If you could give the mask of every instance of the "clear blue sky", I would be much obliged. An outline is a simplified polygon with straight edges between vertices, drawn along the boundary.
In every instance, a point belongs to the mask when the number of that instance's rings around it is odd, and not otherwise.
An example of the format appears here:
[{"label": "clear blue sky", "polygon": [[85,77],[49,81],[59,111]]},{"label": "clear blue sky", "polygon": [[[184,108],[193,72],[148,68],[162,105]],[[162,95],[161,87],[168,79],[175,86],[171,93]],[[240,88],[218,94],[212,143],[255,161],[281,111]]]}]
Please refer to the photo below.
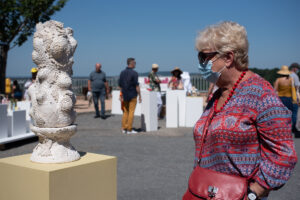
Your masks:
[{"label": "clear blue sky", "polygon": [[[197,72],[197,53],[195,49],[195,38],[199,30],[211,24],[226,20],[235,21],[246,27],[250,46],[249,52],[250,62],[250,67],[265,68],[274,68],[283,65],[289,65],[293,62],[300,62],[300,0],[187,0],[107,0],[69,0],[64,8],[51,18],[61,22],[74,29],[74,36],[78,43],[74,58],[75,62],[73,66],[74,76],[88,76],[93,69],[96,62],[102,63],[104,72],[110,76],[119,74],[122,69],[126,67],[126,57],[135,57],[137,62],[136,71],[141,72],[148,72],[152,63],[158,63],[161,71],[169,71],[176,66],[190,72]],[[30,70],[34,65],[31,58],[32,49],[32,36],[23,46],[15,48],[9,51],[7,67],[7,76],[30,76]]]}]

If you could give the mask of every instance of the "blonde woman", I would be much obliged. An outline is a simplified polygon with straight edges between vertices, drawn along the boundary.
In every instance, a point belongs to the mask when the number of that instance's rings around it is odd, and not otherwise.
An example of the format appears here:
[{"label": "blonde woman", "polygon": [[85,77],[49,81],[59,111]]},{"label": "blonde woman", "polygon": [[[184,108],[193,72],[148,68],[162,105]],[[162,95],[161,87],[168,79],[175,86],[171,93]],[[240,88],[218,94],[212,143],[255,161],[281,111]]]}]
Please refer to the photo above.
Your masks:
[{"label": "blonde woman", "polygon": [[[270,191],[280,188],[287,182],[297,161],[291,130],[291,113],[282,103],[271,85],[265,80],[248,69],[248,41],[246,31],[244,27],[234,22],[222,22],[222,23],[210,26],[201,31],[196,40],[196,47],[198,52],[199,66],[199,72],[205,79],[219,87],[210,100],[202,115],[194,127],[195,153],[195,167],[190,177],[188,189],[183,198],[184,200],[209,199],[242,199],[247,198],[251,200],[261,199],[267,197]],[[235,179],[245,180],[239,185],[229,180]],[[238,189],[242,194],[239,198],[232,198]],[[227,175],[223,180],[218,182],[223,175]]]}]

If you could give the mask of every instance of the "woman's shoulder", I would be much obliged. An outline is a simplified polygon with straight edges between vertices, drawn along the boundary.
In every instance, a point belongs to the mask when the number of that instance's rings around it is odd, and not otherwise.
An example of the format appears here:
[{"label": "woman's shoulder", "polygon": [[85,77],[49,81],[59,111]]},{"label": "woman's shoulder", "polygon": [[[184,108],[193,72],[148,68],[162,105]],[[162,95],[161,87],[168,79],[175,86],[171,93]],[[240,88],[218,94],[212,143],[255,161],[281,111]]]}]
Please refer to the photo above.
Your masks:
[{"label": "woman's shoulder", "polygon": [[250,72],[250,76],[243,82],[242,83],[242,88],[249,91],[254,91],[260,96],[264,94],[264,93],[268,93],[276,95],[272,85],[266,80],[257,74],[252,72]]}]

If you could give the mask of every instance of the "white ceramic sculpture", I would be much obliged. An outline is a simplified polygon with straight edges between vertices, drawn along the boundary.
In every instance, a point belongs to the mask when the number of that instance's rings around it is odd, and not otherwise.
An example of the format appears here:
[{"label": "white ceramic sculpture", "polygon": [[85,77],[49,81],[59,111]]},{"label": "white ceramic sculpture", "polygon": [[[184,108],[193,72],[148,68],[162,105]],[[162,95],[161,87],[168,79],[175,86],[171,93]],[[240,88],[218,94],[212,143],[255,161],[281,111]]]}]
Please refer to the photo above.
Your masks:
[{"label": "white ceramic sculpture", "polygon": [[72,73],[73,57],[77,44],[76,40],[73,37],[73,30],[70,28],[63,28],[63,23],[51,20],[44,23],[37,23],[33,41],[33,49],[32,58],[34,62],[38,67],[38,72],[36,82],[30,87],[28,92],[32,102],[32,107],[30,112],[33,122],[31,129],[34,133],[40,137],[40,142],[35,148],[30,159],[35,162],[46,163],[61,163],[74,161],[79,159],[80,155],[72,146],[69,141],[71,136],[76,133],[76,125],[73,124],[76,117],[76,112],[74,111],[75,97],[71,89],[72,83],[71,77]]}]

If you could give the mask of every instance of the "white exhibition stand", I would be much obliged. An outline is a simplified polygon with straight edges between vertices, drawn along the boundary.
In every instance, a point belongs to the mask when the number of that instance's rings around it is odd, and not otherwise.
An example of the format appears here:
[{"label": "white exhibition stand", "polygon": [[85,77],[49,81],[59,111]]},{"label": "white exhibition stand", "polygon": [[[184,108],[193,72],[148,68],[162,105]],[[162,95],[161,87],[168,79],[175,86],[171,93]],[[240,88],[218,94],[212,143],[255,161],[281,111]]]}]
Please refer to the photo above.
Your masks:
[{"label": "white exhibition stand", "polygon": [[186,106],[185,113],[186,111],[185,121],[185,126],[188,127],[194,127],[195,123],[198,121],[201,116],[203,112],[203,97],[191,97],[187,96],[185,102],[186,102]]},{"label": "white exhibition stand", "polygon": [[0,104],[0,141],[3,138],[7,138],[8,136],[8,126],[7,109],[8,105],[6,104]]},{"label": "white exhibition stand", "polygon": [[176,90],[178,101],[178,113],[179,117],[178,115],[179,125],[181,127],[185,127],[185,123],[186,119],[185,121],[186,113],[186,91],[182,90]]},{"label": "white exhibition stand", "polygon": [[203,98],[201,97],[188,97],[186,96],[186,92],[182,90],[168,90],[166,94],[166,126],[167,128],[188,127],[193,127],[202,114],[203,110]]},{"label": "white exhibition stand", "polygon": [[141,121],[142,125],[142,129],[148,132],[149,131],[157,131],[158,127],[158,118],[157,114],[158,110],[157,103],[157,96],[156,92],[152,92],[145,90],[146,91],[141,91],[142,98],[141,115],[142,120]]},{"label": "white exhibition stand", "polygon": [[[26,118],[26,114],[29,112],[30,106],[30,102],[22,102],[18,102],[18,105],[20,105],[20,109],[15,111],[9,110],[7,110],[8,106],[7,104],[0,104],[0,144],[3,144],[11,142],[28,138],[35,136],[36,135],[29,130],[30,116],[28,121]],[[28,108],[28,103],[29,103],[29,107]]]},{"label": "white exhibition stand", "polygon": [[179,122],[178,115],[179,111],[178,107],[178,101],[177,90],[168,90],[166,93],[166,127],[169,128],[177,128],[178,126],[178,120]]},{"label": "white exhibition stand", "polygon": [[[121,102],[119,98],[120,96],[120,91],[118,90],[113,90],[112,93],[112,108],[111,112],[112,114],[121,115],[123,114],[123,111],[121,109]],[[137,100],[137,103],[134,115],[137,116],[141,116],[141,105]]]},{"label": "white exhibition stand", "polygon": [[[153,131],[157,130],[158,126],[157,111],[157,96],[156,92],[151,92],[147,90],[141,90],[142,99],[142,103],[137,102],[137,103],[134,115],[137,116],[141,116],[142,118],[141,122],[142,124],[142,129],[146,131]],[[111,114],[121,115],[124,113],[121,109],[121,102],[119,98],[120,94],[120,90],[116,90],[112,91],[112,109]]]}]

